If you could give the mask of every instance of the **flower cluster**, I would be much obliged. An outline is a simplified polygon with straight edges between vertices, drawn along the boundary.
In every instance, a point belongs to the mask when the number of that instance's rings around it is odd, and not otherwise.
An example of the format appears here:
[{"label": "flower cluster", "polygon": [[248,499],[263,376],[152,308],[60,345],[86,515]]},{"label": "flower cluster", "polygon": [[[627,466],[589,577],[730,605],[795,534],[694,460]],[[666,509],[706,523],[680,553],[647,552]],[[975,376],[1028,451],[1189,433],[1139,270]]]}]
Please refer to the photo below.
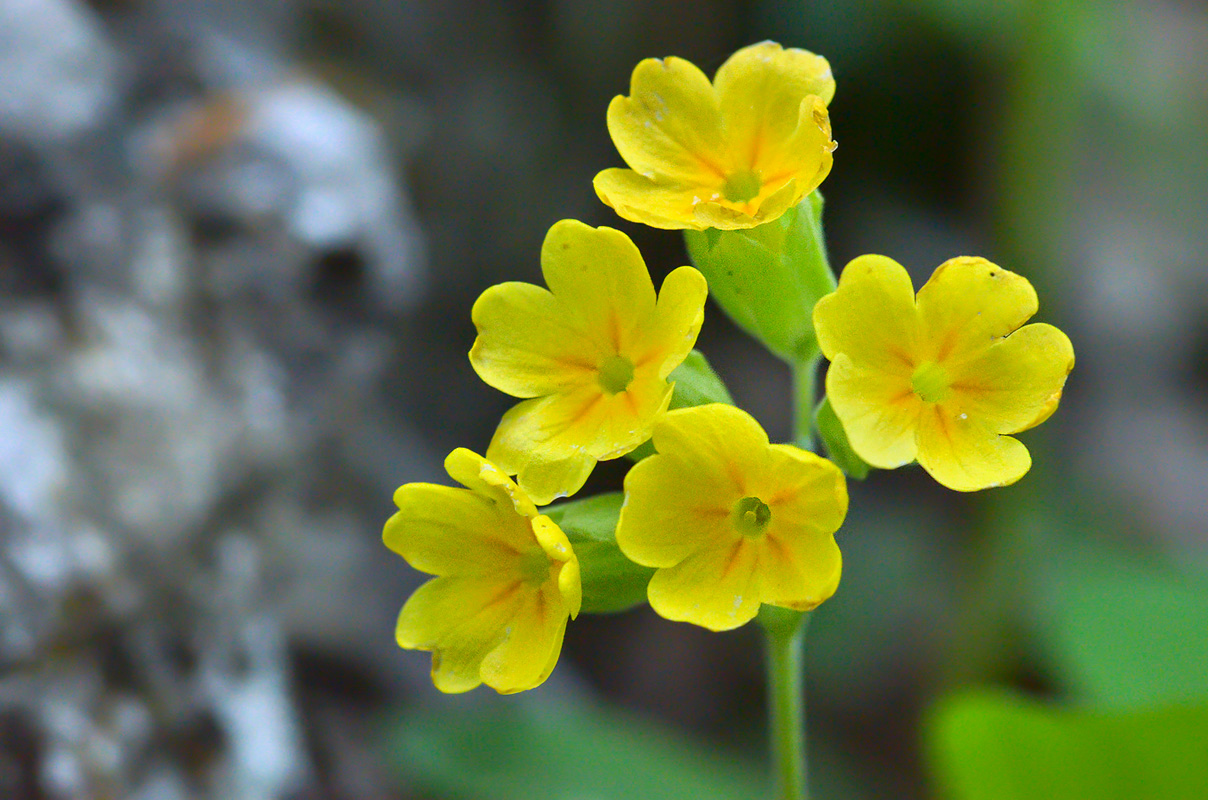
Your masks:
[{"label": "flower cluster", "polygon": [[[685,232],[691,253],[710,278],[688,265],[670,272],[657,295],[643,258],[627,235],[565,219],[550,228],[539,256],[546,287],[511,281],[485,290],[471,309],[477,335],[468,358],[483,382],[521,401],[504,414],[483,456],[461,448],[448,455],[446,470],[464,489],[420,483],[401,486],[383,541],[417,569],[434,576],[405,602],[396,631],[401,647],[432,651],[432,680],[442,692],[464,692],[484,683],[502,693],[531,689],[547,679],[556,664],[566,626],[579,612],[623,608],[635,580],[658,615],[720,631],[747,624],[767,605],[804,613],[828,599],[838,589],[842,560],[835,536],[848,510],[847,480],[840,466],[799,446],[772,443],[757,421],[738,407],[695,347],[707,294],[767,347],[807,375],[823,354],[829,361],[825,401],[839,431],[817,426],[835,460],[889,469],[916,462],[945,487],[969,492],[1016,482],[1030,469],[1029,451],[1012,435],[1036,426],[1054,412],[1075,357],[1069,339],[1052,325],[1024,323],[1038,310],[1036,293],[1026,279],[979,258],[952,258],[915,294],[907,271],[886,256],[861,256],[847,265],[838,283],[826,262],[816,189],[831,170],[834,150],[828,107],[836,86],[825,58],[766,41],[737,51],[710,79],[683,59],[644,60],[633,71],[629,95],[615,97],[607,111],[608,130],[627,168],[604,169],[593,180],[598,197],[625,219]],[[628,455],[635,463],[624,479],[624,494],[541,506],[577,494],[598,462]],[[802,445],[813,439],[806,413]]]}]

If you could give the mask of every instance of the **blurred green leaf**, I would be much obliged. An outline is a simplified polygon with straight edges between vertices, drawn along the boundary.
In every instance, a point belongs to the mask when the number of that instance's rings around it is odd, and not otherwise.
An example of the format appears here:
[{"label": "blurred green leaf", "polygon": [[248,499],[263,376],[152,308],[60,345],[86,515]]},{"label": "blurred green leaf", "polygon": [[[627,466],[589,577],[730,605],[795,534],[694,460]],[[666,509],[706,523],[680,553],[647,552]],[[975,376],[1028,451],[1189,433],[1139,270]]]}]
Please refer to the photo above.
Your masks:
[{"label": "blurred green leaf", "polygon": [[1060,709],[1003,692],[981,692],[947,697],[933,709],[924,728],[931,771],[944,797],[954,800],[1039,800],[1043,798],[1085,798],[1091,800],[1138,800],[1144,797],[1165,800],[1198,800],[1205,797],[1208,785],[1208,706],[1168,708],[1110,714]]},{"label": "blurred green leaf", "polygon": [[[733,399],[724,383],[712,368],[703,354],[698,350],[693,349],[688,355],[684,362],[669,375],[668,380],[674,382],[675,386],[669,407],[673,409],[689,407],[713,403],[723,403],[733,405]],[[634,463],[655,453],[652,441],[648,440],[627,455]]]},{"label": "blurred green leaf", "polygon": [[1131,707],[1192,700],[1208,700],[1208,584],[1171,569],[1165,569],[1116,550],[1087,546],[1059,548],[1047,565],[1046,579],[1036,606],[1035,621],[1039,643],[1056,678],[1078,698],[1113,707]]},{"label": "blurred green leaf", "polygon": [[865,479],[872,468],[852,448],[842,425],[829,402],[829,398],[824,398],[815,411],[815,422],[829,458],[849,477],[859,480]]},{"label": "blurred green leaf", "polygon": [[432,710],[406,713],[388,735],[395,767],[410,781],[443,795],[494,800],[620,800],[627,797],[648,800],[749,800],[768,795],[760,767],[701,744],[668,727],[600,706],[561,702],[546,704],[509,702],[478,710],[453,714]]},{"label": "blurred green leaf", "polygon": [[608,613],[626,610],[646,601],[646,588],[654,569],[637,565],[625,557],[616,544],[615,530],[623,498],[622,493],[614,492],[558,504],[543,511],[565,532],[579,560],[582,580],[583,598],[582,611],[588,613]]},{"label": "blurred green leaf", "polygon": [[669,408],[682,408],[714,403],[733,404],[733,400],[727,388],[700,351],[694,349],[688,355],[684,362],[671,373],[668,380],[675,382],[674,393]]}]

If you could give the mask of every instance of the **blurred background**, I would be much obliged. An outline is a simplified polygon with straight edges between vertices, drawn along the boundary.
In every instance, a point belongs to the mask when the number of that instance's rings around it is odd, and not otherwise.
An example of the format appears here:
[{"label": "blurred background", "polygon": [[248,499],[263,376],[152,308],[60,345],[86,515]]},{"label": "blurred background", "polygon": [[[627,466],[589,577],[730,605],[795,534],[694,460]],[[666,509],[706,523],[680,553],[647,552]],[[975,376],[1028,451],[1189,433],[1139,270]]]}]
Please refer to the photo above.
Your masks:
[{"label": "blurred background", "polygon": [[[422,577],[379,543],[394,488],[407,481],[445,482],[441,459],[457,445],[481,451],[510,399],[481,384],[468,364],[474,297],[500,280],[540,281],[538,249],[550,224],[567,217],[622,228],[636,240],[657,280],[687,259],[679,235],[622,222],[594,198],[591,176],[619,163],[603,115],[640,58],[681,55],[711,74],[735,48],[767,38],[827,55],[839,82],[831,113],[838,152],[823,190],[833,265],[876,251],[908,265],[919,284],[945,258],[977,253],[1028,277],[1041,291],[1041,319],[1069,332],[1079,359],[1057,415],[1024,438],[1036,465],[1019,485],[969,496],[945,491],[915,467],[853,481],[841,590],[814,614],[808,647],[811,777],[817,798],[1208,797],[1208,120],[1208,10],[1189,1],[863,0],[847,3],[716,0],[0,0],[0,798],[318,798],[479,799],[755,798],[767,791],[758,631],[717,634],[660,620],[646,609],[572,623],[561,662],[547,685],[519,696],[439,696],[428,679],[429,657],[393,645],[394,616]],[[738,400],[780,440],[790,437],[788,371],[710,306],[699,344]],[[625,463],[602,464],[586,491],[619,489]]]}]

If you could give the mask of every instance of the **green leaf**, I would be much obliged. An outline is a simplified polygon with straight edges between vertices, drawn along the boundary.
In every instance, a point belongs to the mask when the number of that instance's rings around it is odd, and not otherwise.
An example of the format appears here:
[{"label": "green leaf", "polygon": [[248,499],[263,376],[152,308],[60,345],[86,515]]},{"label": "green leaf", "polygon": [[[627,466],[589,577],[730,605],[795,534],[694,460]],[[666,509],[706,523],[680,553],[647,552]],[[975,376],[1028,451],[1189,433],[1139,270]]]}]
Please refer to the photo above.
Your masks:
[{"label": "green leaf", "polygon": [[388,734],[394,766],[410,782],[442,796],[496,800],[572,800],[636,798],[643,800],[748,800],[769,795],[761,768],[739,757],[719,755],[717,748],[693,741],[676,730],[625,713],[564,698],[553,704],[510,700],[470,710],[455,702],[457,713],[438,710],[408,711]]},{"label": "green leaf", "polygon": [[1046,553],[1045,578],[1035,605],[1034,620],[1041,650],[1057,680],[1078,699],[1118,708],[1190,701],[1208,701],[1208,582],[1105,546],[1054,546]]},{"label": "green leaf", "polygon": [[1156,797],[1165,800],[1199,800],[1208,786],[1208,706],[1177,707],[1113,713],[1061,709],[1004,692],[981,692],[947,697],[935,707],[926,722],[925,735],[930,767],[943,796],[952,800],[1035,800],[1039,798],[1085,798],[1097,800],[1133,800]]},{"label": "green leaf", "polygon": [[655,569],[638,565],[627,559],[616,544],[615,532],[623,497],[622,493],[614,492],[558,504],[543,511],[566,534],[579,560],[583,593],[582,611],[588,613],[610,613],[626,610],[646,601],[646,587]]},{"label": "green leaf", "polygon": [[829,398],[824,398],[815,411],[815,423],[827,452],[828,458],[838,466],[849,477],[859,480],[865,479],[872,468],[852,449],[842,425],[829,402]]},{"label": "green leaf", "polygon": [[685,231],[685,240],[692,262],[708,279],[710,295],[735,322],[774,353],[790,362],[808,359],[817,351],[817,343],[812,321],[812,309],[818,299],[835,289],[835,279],[827,260],[821,225],[822,197],[816,192],[774,221],[747,230],[727,230]]},{"label": "green leaf", "polygon": [[[684,360],[667,378],[675,384],[669,408],[673,409],[689,407],[713,403],[723,403],[733,405],[733,400],[727,388],[700,351],[693,349]],[[635,462],[654,454],[652,441],[648,440],[626,456]]]},{"label": "green leaf", "polygon": [[712,403],[733,404],[733,399],[727,388],[700,351],[693,349],[682,363],[667,378],[675,383],[675,387],[670,405],[671,409],[697,406]]}]

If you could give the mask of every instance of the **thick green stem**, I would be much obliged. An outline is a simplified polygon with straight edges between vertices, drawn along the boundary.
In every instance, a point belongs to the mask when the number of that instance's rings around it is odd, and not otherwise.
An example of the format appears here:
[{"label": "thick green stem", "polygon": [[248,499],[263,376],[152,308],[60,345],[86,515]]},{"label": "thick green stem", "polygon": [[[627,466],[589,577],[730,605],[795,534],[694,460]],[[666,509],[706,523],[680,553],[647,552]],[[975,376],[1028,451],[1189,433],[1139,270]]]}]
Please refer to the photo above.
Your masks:
[{"label": "thick green stem", "polygon": [[805,739],[804,647],[809,614],[782,608],[764,606],[759,616],[765,632],[770,741],[777,800],[808,800],[807,763]]},{"label": "thick green stem", "polygon": [[793,386],[793,441],[799,448],[814,451],[813,417],[815,401],[817,366],[821,355],[815,351],[813,356],[791,363]]}]

